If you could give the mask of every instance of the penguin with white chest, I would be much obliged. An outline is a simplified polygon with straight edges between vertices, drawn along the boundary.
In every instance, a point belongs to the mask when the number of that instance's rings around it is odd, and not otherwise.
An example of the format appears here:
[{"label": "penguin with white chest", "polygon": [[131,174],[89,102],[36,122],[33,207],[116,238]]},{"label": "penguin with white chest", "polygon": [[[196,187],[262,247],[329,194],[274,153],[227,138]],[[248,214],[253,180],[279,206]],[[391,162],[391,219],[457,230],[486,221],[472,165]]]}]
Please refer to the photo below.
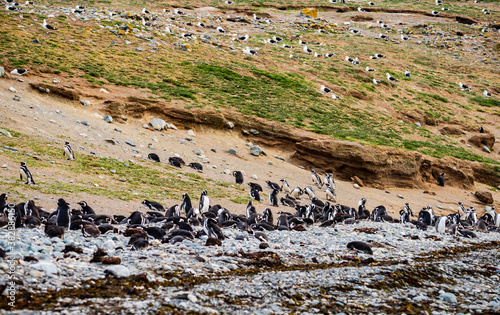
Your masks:
[{"label": "penguin with white chest", "polygon": [[207,191],[205,190],[203,190],[200,197],[199,210],[201,214],[202,214],[208,211],[210,207],[209,203],[209,199],[207,195]]},{"label": "penguin with white chest", "polygon": [[311,174],[314,184],[315,182],[318,187],[322,187],[323,184],[320,177],[313,168],[311,171]]},{"label": "penguin with white chest", "polygon": [[71,147],[69,142],[67,141],[66,140],[64,147],[64,156],[66,156],[69,158],[66,160],[71,160],[71,161],[75,160],[74,153]]},{"label": "penguin with white chest", "polygon": [[277,189],[273,189],[270,194],[269,197],[269,199],[271,206],[278,207],[278,199],[277,194],[278,196],[278,191]]},{"label": "penguin with white chest", "polygon": [[25,162],[24,161],[20,163],[20,179],[22,180],[26,180],[25,184],[28,185],[31,183],[31,184],[36,185],[33,178],[31,173],[28,169]]}]

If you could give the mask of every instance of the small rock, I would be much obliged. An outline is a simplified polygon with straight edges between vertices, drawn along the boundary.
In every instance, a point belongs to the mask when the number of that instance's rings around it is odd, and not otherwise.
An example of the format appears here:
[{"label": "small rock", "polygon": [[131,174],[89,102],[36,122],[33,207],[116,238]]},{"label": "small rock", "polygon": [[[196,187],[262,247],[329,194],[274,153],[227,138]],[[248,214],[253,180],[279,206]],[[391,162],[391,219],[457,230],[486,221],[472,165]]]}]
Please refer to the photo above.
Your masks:
[{"label": "small rock", "polygon": [[405,198],[401,195],[399,194],[398,194],[397,193],[397,197],[403,199]]},{"label": "small rock", "polygon": [[116,174],[116,170],[111,170],[109,171],[113,174]]},{"label": "small rock", "polygon": [[8,131],[4,129],[0,129],[0,134],[4,135],[5,136],[10,138],[11,137],[12,137],[11,133]]},{"label": "small rock", "polygon": [[233,129],[234,127],[235,126],[233,122],[227,122],[226,125],[229,129]]},{"label": "small rock", "polygon": [[128,140],[126,141],[125,142],[125,143],[133,147],[137,146],[132,142]]},{"label": "small rock", "polygon": [[59,80],[54,78],[52,82],[55,83],[59,83],[60,81]]},{"label": "small rock", "polygon": [[142,47],[138,47],[137,46],[136,51],[144,51],[144,48]]},{"label": "small rock", "polygon": [[114,130],[118,132],[122,132],[122,129],[118,127],[117,128],[116,126]]},{"label": "small rock", "polygon": [[265,242],[261,242],[259,245],[259,249],[265,249],[269,247],[269,244]]},{"label": "small rock", "polygon": [[111,116],[107,115],[102,119],[105,121],[109,123],[112,123],[113,122],[113,118]]},{"label": "small rock", "polygon": [[250,154],[255,156],[259,156],[260,154],[265,155],[266,155],[263,149],[259,146],[252,146],[250,149]]},{"label": "small rock", "polygon": [[452,293],[442,293],[439,298],[441,299],[439,300],[445,301],[451,303],[457,303],[457,299],[455,295]]},{"label": "small rock", "polygon": [[194,294],[190,293],[188,293],[187,298],[189,301],[193,303],[197,303],[198,299],[197,298]]},{"label": "small rock", "polygon": [[152,139],[155,143],[158,143],[158,138],[155,136],[153,136]]},{"label": "small rock", "polygon": [[194,137],[195,137],[195,135],[193,131],[192,130],[188,130],[187,133],[189,136]]},{"label": "small rock", "polygon": [[249,132],[254,135],[258,135],[259,133],[259,131],[252,129],[250,129]]},{"label": "small rock", "polygon": [[16,89],[14,87],[10,87],[8,90],[11,92],[16,93]]},{"label": "small rock", "polygon": [[126,40],[123,42],[127,45],[131,44],[131,42],[127,40]]},{"label": "small rock", "polygon": [[385,193],[390,194],[390,191],[386,190],[385,189]]},{"label": "small rock", "polygon": [[169,129],[178,130],[176,126],[174,124],[170,123],[169,122],[168,127]]},{"label": "small rock", "polygon": [[0,67],[0,77],[3,77],[5,75],[5,71],[3,67]]},{"label": "small rock", "polygon": [[246,130],[242,130],[242,134],[247,135],[249,135],[249,132]]},{"label": "small rock", "polygon": [[181,144],[186,144],[186,141],[182,139],[180,139],[179,142]]},{"label": "small rock", "polygon": [[273,155],[273,157],[279,160],[284,161],[286,160],[282,157],[275,155]]},{"label": "small rock", "polygon": [[0,167],[5,168],[9,167],[8,166],[7,164],[4,164]]},{"label": "small rock", "polygon": [[145,129],[149,129],[149,125],[145,123],[143,125],[144,130]]},{"label": "small rock", "polygon": [[248,142],[247,144],[246,142],[246,146],[251,147],[253,146],[252,142]]},{"label": "small rock", "polygon": [[163,119],[157,118],[153,118],[149,123],[153,129],[160,131],[164,129],[167,124]]},{"label": "small rock", "polygon": [[236,150],[231,148],[232,149],[228,149],[227,152],[228,153],[233,155],[237,155],[237,151]]},{"label": "small rock", "polygon": [[421,127],[421,124],[419,122],[415,122],[417,123],[413,123],[418,127]]},{"label": "small rock", "polygon": [[202,154],[201,150],[197,149],[195,149],[191,151],[193,151],[193,153],[194,153],[198,156],[200,156]]},{"label": "small rock", "polygon": [[215,153],[217,152],[215,148],[212,148],[211,151]]},{"label": "small rock", "polygon": [[20,96],[19,95],[15,95],[13,98],[14,101],[20,101]]},{"label": "small rock", "polygon": [[353,185],[354,188],[359,189],[362,187],[357,184],[355,182]]},{"label": "small rock", "polygon": [[482,148],[484,149],[482,150],[488,153],[491,153],[490,149],[486,146],[484,145]]},{"label": "small rock", "polygon": [[205,246],[222,246],[222,241],[216,238],[208,238],[205,244]]},{"label": "small rock", "polygon": [[193,140],[194,139],[188,136],[187,138],[186,136],[186,140],[192,142]]},{"label": "small rock", "polygon": [[111,144],[115,145],[116,143],[117,142],[113,139],[112,139],[109,138],[105,139],[105,141]]},{"label": "small rock", "polygon": [[251,176],[252,179],[257,180],[258,179],[257,175],[253,174]]},{"label": "small rock", "polygon": [[92,105],[90,101],[86,100],[82,100],[80,101],[83,106],[88,106]]},{"label": "small rock", "polygon": [[129,277],[130,275],[130,270],[126,267],[122,265],[112,265],[114,266],[110,266],[105,269],[104,272],[108,274],[111,274],[118,277]]},{"label": "small rock", "polygon": [[56,265],[54,263],[41,261],[35,264],[31,265],[31,268],[39,270],[44,271],[46,275],[58,274],[58,269]]}]

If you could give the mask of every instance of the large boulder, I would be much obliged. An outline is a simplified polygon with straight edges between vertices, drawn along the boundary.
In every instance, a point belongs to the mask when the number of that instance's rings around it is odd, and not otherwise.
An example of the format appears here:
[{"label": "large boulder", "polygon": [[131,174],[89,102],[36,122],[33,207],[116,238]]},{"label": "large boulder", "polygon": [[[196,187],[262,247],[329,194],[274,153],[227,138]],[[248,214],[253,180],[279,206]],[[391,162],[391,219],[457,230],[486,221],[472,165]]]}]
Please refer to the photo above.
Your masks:
[{"label": "large boulder", "polygon": [[494,200],[493,197],[491,193],[486,191],[476,191],[475,194],[476,198],[481,202],[487,204],[493,204]]},{"label": "large boulder", "polygon": [[167,124],[163,119],[157,118],[153,118],[149,123],[153,129],[160,131],[164,129]]}]

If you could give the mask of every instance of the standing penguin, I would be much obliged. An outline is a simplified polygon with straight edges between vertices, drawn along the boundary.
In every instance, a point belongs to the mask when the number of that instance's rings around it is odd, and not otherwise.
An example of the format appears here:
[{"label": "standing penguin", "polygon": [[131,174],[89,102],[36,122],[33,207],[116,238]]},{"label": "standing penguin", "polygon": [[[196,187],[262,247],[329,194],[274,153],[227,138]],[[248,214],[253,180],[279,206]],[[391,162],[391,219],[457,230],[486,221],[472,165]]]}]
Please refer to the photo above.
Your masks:
[{"label": "standing penguin", "polygon": [[20,178],[21,180],[25,179],[26,180],[25,184],[28,185],[31,183],[34,185],[36,185],[34,181],[31,173],[28,169],[25,162],[24,161],[20,163]]},{"label": "standing penguin", "polygon": [[286,192],[291,194],[292,190],[287,181],[283,178],[283,179],[279,180],[283,183],[281,187],[281,190]]},{"label": "standing penguin", "polygon": [[323,184],[320,177],[313,168],[311,171],[311,174],[314,184],[315,182],[318,187],[322,187]]},{"label": "standing penguin", "polygon": [[437,218],[435,226],[438,233],[444,233],[446,229],[446,225],[448,217],[446,216],[442,216]]},{"label": "standing penguin", "polygon": [[[365,211],[367,211],[366,206],[366,198],[361,198],[359,202],[358,203],[358,216],[362,216],[365,215]],[[369,217],[369,213],[368,211],[368,215]]]},{"label": "standing penguin", "polygon": [[313,188],[309,186],[308,186],[304,188],[304,193],[308,195],[309,197],[309,199],[311,199],[315,198],[315,192]]},{"label": "standing penguin", "polygon": [[202,214],[208,211],[210,207],[209,203],[209,199],[207,195],[207,191],[205,190],[203,190],[200,197],[199,210],[201,214]]},{"label": "standing penguin", "polygon": [[250,194],[251,198],[255,199],[257,201],[261,201],[260,194],[259,195],[259,190],[255,187],[252,186],[250,189]]},{"label": "standing penguin", "polygon": [[258,213],[253,205],[252,200],[249,200],[249,201],[246,208],[246,212],[247,218],[249,218],[253,215],[255,215]]},{"label": "standing penguin", "polygon": [[327,182],[326,185],[326,199],[329,200],[333,200],[335,202],[337,201],[337,197],[335,191],[331,186],[330,183]]},{"label": "standing penguin", "polygon": [[235,178],[236,184],[242,184],[244,179],[243,180],[243,175],[241,171],[233,171],[233,175]]},{"label": "standing penguin", "polygon": [[69,205],[64,199],[60,198],[57,203],[58,207],[56,213],[56,225],[65,229],[69,229],[69,228],[71,224],[71,218]]},{"label": "standing penguin", "polygon": [[444,188],[445,184],[445,181],[444,176],[447,174],[445,173],[441,173],[443,174],[439,175],[438,180],[438,184],[439,186],[443,186]]},{"label": "standing penguin", "polygon": [[68,160],[75,160],[74,154],[72,149],[68,141],[66,141],[64,147],[64,151],[63,155],[68,157]]},{"label": "standing penguin", "polygon": [[270,192],[269,199],[271,206],[278,207],[278,199],[277,194],[278,196],[278,190],[274,189]]},{"label": "standing penguin", "polygon": [[184,211],[184,212],[187,216],[187,213],[191,210],[192,206],[190,198],[188,194],[189,193],[185,193],[182,195],[183,199],[182,203],[181,203],[179,211]]}]

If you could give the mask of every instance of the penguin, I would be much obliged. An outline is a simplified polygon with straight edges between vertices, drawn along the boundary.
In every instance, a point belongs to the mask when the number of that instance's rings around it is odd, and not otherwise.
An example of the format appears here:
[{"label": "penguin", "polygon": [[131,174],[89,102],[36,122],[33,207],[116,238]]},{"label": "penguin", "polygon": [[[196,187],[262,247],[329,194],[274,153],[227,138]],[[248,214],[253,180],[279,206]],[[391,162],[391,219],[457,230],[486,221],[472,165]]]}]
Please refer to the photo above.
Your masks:
[{"label": "penguin", "polygon": [[304,193],[302,189],[300,187],[296,187],[296,189],[295,187],[291,193],[291,196],[296,199],[299,199],[300,200],[301,195]]},{"label": "penguin", "polygon": [[72,149],[68,141],[66,141],[64,145],[64,151],[63,156],[67,156],[69,158],[66,160],[71,160],[71,161],[75,160],[74,154]]},{"label": "penguin", "polygon": [[405,77],[409,78],[413,76],[411,75],[409,70],[407,68],[405,71]]},{"label": "penguin", "polygon": [[64,233],[65,229],[59,226],[55,225],[51,225],[47,224],[46,226],[45,224],[45,235],[49,237],[49,238],[58,237],[62,239],[64,239]]},{"label": "penguin", "polygon": [[442,234],[443,233],[446,231],[446,227],[447,221],[448,220],[447,216],[441,216],[437,218],[435,226],[437,232]]},{"label": "penguin", "polygon": [[83,214],[95,214],[95,211],[89,206],[88,205],[85,201],[81,201],[77,203],[77,204],[81,206],[81,211],[82,209]]},{"label": "penguin", "polygon": [[81,228],[83,236],[86,237],[91,237],[96,238],[100,236],[101,234],[100,230],[99,229],[95,224],[89,223],[87,224],[83,224]]},{"label": "penguin", "polygon": [[194,163],[190,163],[188,166],[200,172],[203,172],[203,167],[200,163],[192,162]]},{"label": "penguin", "polygon": [[202,214],[208,211],[210,207],[209,203],[209,199],[207,195],[207,191],[205,190],[204,189],[201,193],[199,205],[199,212]]},{"label": "penguin", "polygon": [[249,228],[248,231],[249,235],[251,235],[257,239],[262,242],[268,242],[269,240],[267,236],[267,235],[262,232],[256,232],[251,228]]},{"label": "penguin", "polygon": [[481,126],[479,130],[479,133],[485,133],[485,131],[483,127]]},{"label": "penguin", "polygon": [[[165,217],[169,218],[174,217],[179,217],[180,215],[179,205],[174,205],[167,209],[165,213]],[[192,212],[191,217],[188,213],[186,217],[188,218],[192,217],[196,215],[197,214],[193,213]]]},{"label": "penguin", "polygon": [[271,189],[274,190],[278,190],[278,191],[280,190],[280,186],[276,183],[270,181],[266,181],[266,186]]},{"label": "penguin", "polygon": [[151,210],[155,211],[164,212],[165,210],[163,206],[159,203],[154,201],[144,200],[142,203],[145,207]]},{"label": "penguin", "polygon": [[29,72],[29,70],[25,69],[15,69],[13,70],[9,73],[16,75],[23,75]]},{"label": "penguin", "polygon": [[146,218],[142,213],[138,211],[134,211],[126,220],[126,224],[129,226],[134,225],[144,225],[147,223],[147,219]]},{"label": "penguin", "polygon": [[347,248],[351,250],[355,250],[359,252],[364,252],[362,253],[373,255],[373,252],[370,246],[367,244],[361,241],[354,241],[347,244]]},{"label": "penguin", "polygon": [[149,154],[148,155],[148,159],[149,159],[157,163],[160,163],[160,159],[158,155],[155,153],[151,153]]},{"label": "penguin", "polygon": [[314,189],[310,186],[308,186],[304,188],[304,193],[308,195],[309,197],[309,199],[315,198],[315,193]]},{"label": "penguin", "polygon": [[337,201],[337,197],[334,189],[332,189],[331,185],[328,183],[326,183],[326,199],[329,200],[333,200],[335,202]]},{"label": "penguin", "polygon": [[260,192],[263,192],[262,186],[259,184],[251,182],[248,183],[248,185],[252,188],[256,188],[254,189]]},{"label": "penguin", "polygon": [[318,187],[322,187],[323,185],[323,184],[320,177],[313,168],[311,171],[311,173],[312,179],[314,184],[315,182]]},{"label": "penguin", "polygon": [[289,185],[287,181],[284,178],[280,180],[282,183],[281,189],[279,190],[284,191],[288,193],[291,193],[292,191],[292,190]]},{"label": "penguin", "polygon": [[177,157],[169,157],[169,164],[175,167],[179,168],[183,167],[181,166],[186,164],[185,163],[181,158]]},{"label": "penguin", "polygon": [[270,223],[268,224],[273,224],[273,216],[272,212],[270,208],[266,208],[263,210],[262,219],[263,221]]},{"label": "penguin", "polygon": [[252,200],[249,200],[249,201],[246,208],[246,214],[247,218],[249,218],[253,215],[255,215],[258,213],[253,205]]},{"label": "penguin", "polygon": [[261,201],[260,195],[258,189],[254,188],[256,187],[251,187],[250,190],[250,197],[257,201]]},{"label": "penguin", "polygon": [[279,207],[278,200],[278,196],[277,198],[278,192],[278,190],[277,189],[273,189],[270,194],[269,197],[269,199],[271,206],[278,207]]},{"label": "penguin", "polygon": [[437,177],[439,178],[437,179],[438,183],[439,186],[443,186],[444,188],[445,184],[445,180],[444,177],[446,174],[447,173],[443,173]]},{"label": "penguin", "polygon": [[58,207],[56,213],[56,225],[65,229],[69,229],[69,228],[71,224],[71,218],[69,205],[64,199],[60,198],[57,203]]},{"label": "penguin", "polygon": [[188,212],[192,209],[192,206],[190,198],[188,194],[189,193],[183,193],[182,198],[183,196],[183,199],[179,209],[180,212],[184,211],[184,212],[187,216]]},{"label": "penguin", "polygon": [[20,163],[20,178],[21,180],[25,179],[26,180],[25,185],[29,185],[30,183],[34,185],[36,185],[33,178],[31,173],[28,169],[25,162],[24,161]]},{"label": "penguin", "polygon": [[241,171],[233,171],[233,175],[235,178],[235,180],[236,184],[240,184],[240,185],[242,184],[244,180],[243,175]]},{"label": "penguin", "polygon": [[203,222],[203,229],[206,234],[209,238],[216,238],[222,240],[225,238],[220,228],[217,224],[216,220],[212,218],[205,218]]}]

